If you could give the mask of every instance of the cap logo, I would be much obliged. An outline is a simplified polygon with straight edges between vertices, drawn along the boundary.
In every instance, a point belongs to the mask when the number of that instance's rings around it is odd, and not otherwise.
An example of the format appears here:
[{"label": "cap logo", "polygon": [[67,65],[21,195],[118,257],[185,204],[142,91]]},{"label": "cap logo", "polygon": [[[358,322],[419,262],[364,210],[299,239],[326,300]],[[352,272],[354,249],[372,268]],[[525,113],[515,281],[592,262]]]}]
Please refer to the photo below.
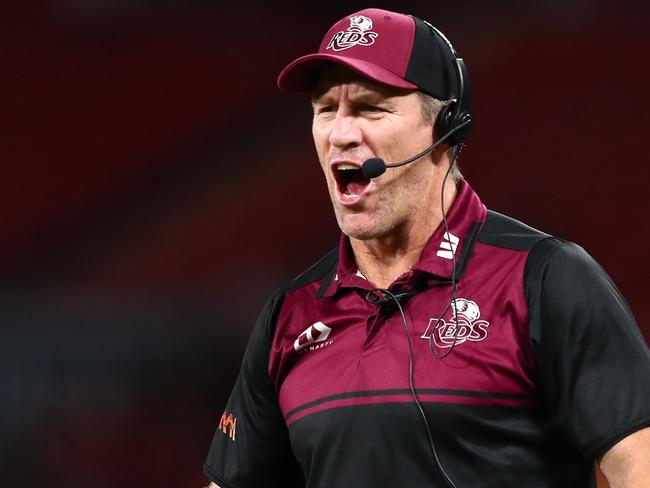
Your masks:
[{"label": "cap logo", "polygon": [[341,51],[356,46],[370,46],[374,43],[379,34],[371,31],[374,22],[369,18],[361,15],[357,15],[349,18],[350,22],[350,27],[345,31],[340,31],[335,34],[328,44],[326,49],[331,49],[335,51]]}]

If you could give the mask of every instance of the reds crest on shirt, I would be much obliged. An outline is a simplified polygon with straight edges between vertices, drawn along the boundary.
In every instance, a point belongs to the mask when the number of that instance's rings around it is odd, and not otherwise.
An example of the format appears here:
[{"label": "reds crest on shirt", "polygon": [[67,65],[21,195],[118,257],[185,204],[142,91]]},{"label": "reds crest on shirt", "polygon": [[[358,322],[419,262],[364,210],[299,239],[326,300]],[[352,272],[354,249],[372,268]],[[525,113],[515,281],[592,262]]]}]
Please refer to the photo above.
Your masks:
[{"label": "reds crest on shirt", "polygon": [[371,31],[373,24],[372,20],[365,16],[357,15],[350,18],[350,27],[345,31],[340,31],[333,35],[326,49],[331,49],[335,51],[341,51],[358,45],[363,46],[370,46],[374,43],[379,34]]},{"label": "reds crest on shirt", "polygon": [[430,318],[429,322],[425,331],[421,338],[427,340],[431,339],[438,348],[449,348],[454,345],[458,345],[468,341],[477,342],[482,341],[487,337],[489,322],[485,320],[479,320],[480,314],[480,310],[477,304],[473,301],[462,298],[458,298],[450,305],[450,312],[451,316],[448,320],[444,317],[440,318]]}]

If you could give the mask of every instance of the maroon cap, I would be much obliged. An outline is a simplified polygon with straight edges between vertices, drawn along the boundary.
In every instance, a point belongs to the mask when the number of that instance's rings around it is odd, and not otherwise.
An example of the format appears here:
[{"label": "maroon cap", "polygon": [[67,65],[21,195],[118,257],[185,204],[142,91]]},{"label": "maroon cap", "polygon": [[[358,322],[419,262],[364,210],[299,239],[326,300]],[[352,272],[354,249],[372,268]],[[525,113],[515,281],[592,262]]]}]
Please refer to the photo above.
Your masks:
[{"label": "maroon cap", "polygon": [[278,88],[287,93],[312,93],[322,68],[328,64],[335,63],[345,66],[374,81],[397,88],[420,90],[442,100],[452,98],[455,91],[454,60],[456,56],[452,46],[442,35],[438,35],[430,25],[417,17],[375,8],[370,8],[348,15],[334,24],[322,39],[318,52],[298,58],[284,68],[278,78]]}]

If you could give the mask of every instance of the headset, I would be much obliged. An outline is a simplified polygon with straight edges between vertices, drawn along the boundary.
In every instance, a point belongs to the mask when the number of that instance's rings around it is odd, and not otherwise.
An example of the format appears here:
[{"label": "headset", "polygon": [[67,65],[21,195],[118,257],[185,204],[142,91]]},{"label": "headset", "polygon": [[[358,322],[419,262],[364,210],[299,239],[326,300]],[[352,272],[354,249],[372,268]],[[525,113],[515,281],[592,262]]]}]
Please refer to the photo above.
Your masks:
[{"label": "headset", "polygon": [[[463,59],[458,57],[455,50],[450,42],[441,31],[428,22],[418,18],[413,17],[430,28],[434,36],[438,36],[448,48],[453,58],[456,86],[455,98],[451,100],[441,109],[436,118],[434,127],[439,137],[431,145],[412,157],[396,163],[387,164],[383,159],[376,157],[366,160],[361,167],[362,173],[365,177],[371,179],[382,175],[387,169],[405,165],[417,160],[434,149],[443,142],[454,148],[454,156],[449,168],[453,168],[466,140],[470,134],[473,123],[473,117],[471,107],[471,96],[468,72]],[[443,218],[445,217],[443,206]]]},{"label": "headset", "polygon": [[425,20],[419,19],[427,25],[432,31],[436,35],[447,45],[454,59],[453,63],[455,68],[457,93],[455,100],[441,110],[436,119],[436,125],[438,134],[450,134],[446,139],[449,146],[455,146],[462,144],[466,141],[471,131],[473,123],[471,88],[469,81],[469,75],[463,59],[458,56],[456,50],[448,39],[441,31]]}]

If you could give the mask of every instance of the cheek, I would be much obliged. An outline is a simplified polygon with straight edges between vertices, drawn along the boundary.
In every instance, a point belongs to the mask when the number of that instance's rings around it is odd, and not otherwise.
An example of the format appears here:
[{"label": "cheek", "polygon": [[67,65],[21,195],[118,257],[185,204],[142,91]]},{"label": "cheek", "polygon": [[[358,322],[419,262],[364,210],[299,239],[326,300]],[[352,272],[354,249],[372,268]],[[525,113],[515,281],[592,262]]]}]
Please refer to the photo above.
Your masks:
[{"label": "cheek", "polygon": [[327,143],[329,136],[329,132],[325,124],[317,122],[312,122],[312,137],[315,144],[317,148],[322,147]]},{"label": "cheek", "polygon": [[405,166],[387,170],[392,172],[389,179],[384,182],[382,190],[379,195],[380,207],[384,210],[396,215],[408,214],[420,205],[429,191],[430,184],[430,176],[428,171],[423,166],[421,161],[418,166],[414,167]]},{"label": "cheek", "polygon": [[382,142],[382,146],[379,150],[380,154],[377,154],[388,164],[393,164],[401,161],[405,159],[399,152],[399,139],[393,135],[384,139]]},{"label": "cheek", "polygon": [[313,138],[314,145],[318,159],[323,170],[325,169],[327,162],[327,156],[328,150],[327,141],[321,137],[318,136],[318,134],[314,133]]},{"label": "cheek", "polygon": [[[418,133],[413,129],[409,129],[392,134],[383,140],[384,150],[385,154],[384,159],[387,163],[398,163],[408,159],[420,152],[430,144],[427,138]],[[404,171],[414,164],[410,163],[406,165],[394,169]]]}]

